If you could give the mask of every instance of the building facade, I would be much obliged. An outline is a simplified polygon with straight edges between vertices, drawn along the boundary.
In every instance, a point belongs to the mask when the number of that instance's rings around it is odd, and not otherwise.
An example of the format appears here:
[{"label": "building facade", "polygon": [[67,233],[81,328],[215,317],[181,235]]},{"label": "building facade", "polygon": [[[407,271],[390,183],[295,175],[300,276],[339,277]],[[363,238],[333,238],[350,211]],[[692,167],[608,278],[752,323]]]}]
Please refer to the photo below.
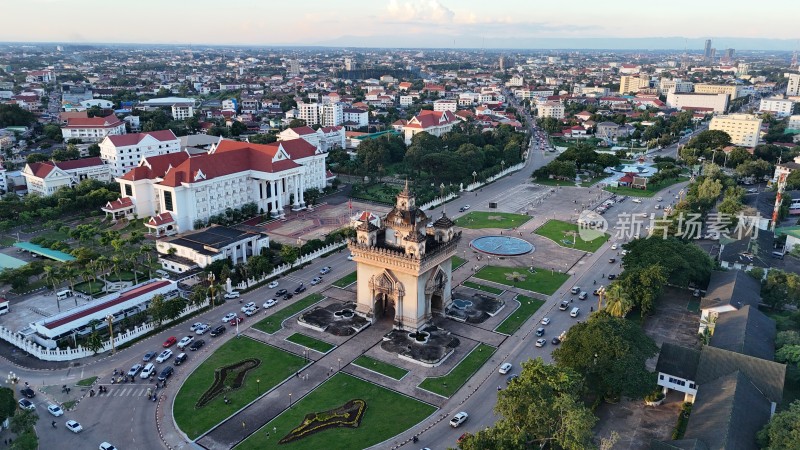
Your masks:
[{"label": "building facade", "polygon": [[456,100],[442,99],[434,101],[433,110],[438,112],[445,111],[456,112],[458,104]]},{"label": "building facade", "polygon": [[201,231],[190,233],[186,233],[178,237],[162,239],[157,242],[156,249],[159,254],[159,261],[164,269],[178,273],[183,273],[195,267],[203,268],[218,260],[226,259],[234,265],[241,263],[246,263],[249,257],[260,255],[262,250],[269,248],[269,238],[266,234],[246,231],[219,225],[214,225]]},{"label": "building facade", "polygon": [[671,92],[667,96],[667,106],[681,110],[700,108],[710,108],[716,113],[720,114],[726,111],[728,105],[729,95],[724,93],[716,94],[678,93]]},{"label": "building facade", "polygon": [[339,126],[344,122],[343,103],[307,103],[301,102],[297,104],[298,114],[298,119],[304,120],[307,126],[319,125],[324,126]]},{"label": "building facade", "polygon": [[637,93],[640,89],[649,87],[649,78],[646,76],[620,76],[620,84],[619,93],[621,94],[632,93]]},{"label": "building facade", "polygon": [[794,101],[778,97],[776,98],[765,98],[760,100],[759,112],[767,112],[781,118],[791,116],[793,111]]},{"label": "building facade", "polygon": [[47,161],[27,164],[21,173],[25,179],[29,193],[33,193],[45,196],[51,195],[60,189],[74,186],[86,179],[94,179],[105,182],[110,182],[112,178],[109,166],[97,157],[93,157],[76,160],[57,162]]},{"label": "building facade", "polygon": [[549,101],[537,105],[537,116],[541,118],[545,118],[550,117],[557,119],[563,119],[565,114],[565,107],[562,103],[558,102],[553,102]]},{"label": "building facade", "polygon": [[406,145],[410,144],[414,135],[421,132],[426,132],[435,136],[440,137],[451,130],[458,120],[452,112],[448,111],[440,111],[422,110],[405,125],[403,129]]},{"label": "building facade", "polygon": [[106,136],[113,135],[121,135],[126,133],[125,123],[113,114],[105,117],[81,118],[71,118],[67,120],[67,124],[62,128],[62,136],[65,141],[72,139],[78,139],[84,142],[101,142]]},{"label": "building facade", "polygon": [[794,73],[785,73],[784,75],[787,79],[788,84],[787,85],[786,96],[796,96],[800,95],[800,74]]},{"label": "building facade", "polygon": [[694,85],[694,92],[701,94],[726,94],[729,96],[729,100],[737,99],[741,94],[741,87],[737,85],[727,85],[707,84],[699,83]]},{"label": "building facade", "polygon": [[100,158],[110,166],[112,177],[120,177],[138,165],[143,158],[178,152],[181,148],[181,143],[171,130],[131,134],[106,136],[100,144]]},{"label": "building facade", "polygon": [[735,115],[717,116],[712,118],[709,126],[709,130],[716,130],[723,131],[730,135],[732,144],[740,146],[751,147],[758,145],[760,135],[762,120],[756,116],[744,114],[733,114]]}]

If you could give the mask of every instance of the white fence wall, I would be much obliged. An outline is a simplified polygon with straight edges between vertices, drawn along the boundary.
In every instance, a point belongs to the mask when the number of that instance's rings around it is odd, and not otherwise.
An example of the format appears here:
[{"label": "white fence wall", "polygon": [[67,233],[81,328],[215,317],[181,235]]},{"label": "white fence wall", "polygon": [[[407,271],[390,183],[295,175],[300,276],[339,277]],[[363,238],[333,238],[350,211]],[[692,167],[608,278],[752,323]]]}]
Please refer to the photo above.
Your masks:
[{"label": "white fence wall", "polygon": [[475,182],[470,184],[466,186],[464,190],[469,191],[473,191],[495,181],[500,178],[510,173],[520,170],[525,167],[525,162],[522,162],[516,165],[511,166],[500,172],[490,177],[484,181]]}]

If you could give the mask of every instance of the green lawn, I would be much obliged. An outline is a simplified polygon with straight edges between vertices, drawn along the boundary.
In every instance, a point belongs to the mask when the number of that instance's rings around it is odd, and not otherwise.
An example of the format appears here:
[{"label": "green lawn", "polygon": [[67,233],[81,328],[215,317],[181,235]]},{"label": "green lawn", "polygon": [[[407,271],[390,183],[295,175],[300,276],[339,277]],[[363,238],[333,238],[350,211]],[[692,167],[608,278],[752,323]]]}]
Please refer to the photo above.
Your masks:
[{"label": "green lawn", "polygon": [[698,298],[692,297],[689,301],[687,305],[687,309],[691,312],[698,313],[700,312],[700,299]]},{"label": "green lawn", "polygon": [[274,333],[282,328],[282,322],[312,305],[325,298],[320,294],[315,293],[308,296],[295,302],[291,305],[261,320],[252,326],[254,328],[270,334]]},{"label": "green lawn", "polygon": [[473,229],[496,228],[508,229],[520,226],[529,220],[530,216],[509,213],[497,212],[491,212],[473,211],[456,219],[455,224],[461,227]]},{"label": "green lawn", "polygon": [[498,295],[502,294],[503,290],[501,289],[483,285],[468,281],[462,282],[462,286],[463,286],[475,289],[494,294]]},{"label": "green lawn", "polygon": [[402,379],[408,372],[407,370],[384,362],[367,356],[362,355],[355,360],[353,364],[375,372],[379,373],[396,380]]},{"label": "green lawn", "polygon": [[[553,272],[549,270],[540,268],[535,268],[535,273],[531,273],[528,269],[520,267],[516,268],[493,266],[485,266],[474,275],[474,277],[494,282],[508,286],[519,287],[523,289],[548,295],[552,295],[570,276],[561,272]],[[517,281],[508,278],[512,278],[516,275]]]},{"label": "green lawn", "polygon": [[333,286],[341,288],[344,288],[356,282],[357,280],[357,273],[355,271],[347,275],[332,283]]},{"label": "green lawn", "polygon": [[427,377],[418,387],[435,393],[445,397],[449,397],[456,393],[461,387],[495,352],[496,348],[485,344],[480,344],[455,367],[447,375],[440,377]]},{"label": "green lawn", "polygon": [[80,380],[75,384],[78,386],[82,386],[86,387],[90,386],[96,381],[98,377],[97,376],[93,376],[85,379]]},{"label": "green lawn", "polygon": [[398,193],[399,193],[400,189],[396,187],[384,184],[370,184],[372,185],[354,187],[352,197],[379,202],[381,203],[394,204]]},{"label": "green lawn", "polygon": [[637,189],[628,187],[608,187],[604,190],[618,194],[636,197],[652,197],[662,190],[668,187],[689,180],[686,178],[679,178],[675,179],[663,180],[662,182],[648,185],[646,190]]},{"label": "green lawn", "polygon": [[[128,282],[129,281],[135,281],[136,277],[132,271],[123,270],[125,271],[119,271],[118,274],[112,271],[107,275],[105,277],[106,280],[111,282],[120,281]],[[138,275],[138,280],[142,281],[146,278],[146,274],[140,272]]]},{"label": "green lawn", "polygon": [[465,259],[454,255],[451,259],[451,270],[455,270],[460,267],[466,263]]},{"label": "green lawn", "polygon": [[521,305],[509,315],[494,331],[510,335],[517,331],[545,302],[541,300],[521,295],[517,295],[516,299]]},{"label": "green lawn", "polygon": [[[379,386],[343,373],[338,373],[331,378],[235,447],[238,450],[256,450],[271,449],[302,450],[307,449],[346,450],[370,447],[386,440],[413,426],[432,414],[437,409],[430,405]],[[278,444],[279,440],[301,424],[306,414],[326,411],[340,406],[352,399],[360,399],[365,401],[367,405],[359,428],[334,428],[311,434],[301,439],[284,444]]]},{"label": "green lawn", "polygon": [[85,281],[87,282],[82,282],[75,285],[75,290],[82,293],[89,295],[95,295],[104,292],[105,283],[97,281],[99,282]]},{"label": "green lawn", "polygon": [[7,247],[12,246],[15,242],[16,244],[16,239],[13,237],[7,236],[4,236],[0,237],[0,246]]},{"label": "green lawn", "polygon": [[[221,346],[191,374],[181,387],[175,399],[173,412],[174,418],[180,429],[193,440],[256,398],[299,370],[304,364],[303,358],[246,337],[240,337],[229,341]],[[247,373],[243,386],[235,390],[228,390],[225,394],[231,403],[225,404],[222,394],[198,410],[195,405],[205,391],[211,387],[214,381],[214,373],[217,368],[239,362],[247,358],[258,358],[262,363]]]},{"label": "green lawn", "polygon": [[573,248],[588,252],[594,252],[604,244],[609,238],[609,234],[604,234],[590,241],[583,240],[579,234],[574,236],[570,233],[578,233],[578,227],[578,225],[558,220],[549,220],[536,230],[536,234],[543,236],[550,239],[562,247]]},{"label": "green lawn", "polygon": [[294,343],[308,348],[324,354],[328,352],[333,349],[335,345],[322,341],[300,333],[295,333],[285,339]]},{"label": "green lawn", "polygon": [[69,239],[69,235],[60,231],[52,230],[48,230],[43,232],[38,236],[51,240],[58,241],[65,241]]}]

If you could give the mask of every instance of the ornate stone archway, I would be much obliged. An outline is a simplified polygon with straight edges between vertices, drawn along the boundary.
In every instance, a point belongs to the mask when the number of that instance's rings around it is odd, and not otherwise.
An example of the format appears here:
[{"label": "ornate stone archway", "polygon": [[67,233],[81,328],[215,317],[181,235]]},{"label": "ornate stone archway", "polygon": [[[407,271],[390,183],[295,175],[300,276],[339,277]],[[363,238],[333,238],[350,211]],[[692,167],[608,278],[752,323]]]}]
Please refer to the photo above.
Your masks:
[{"label": "ornate stone archway", "polygon": [[425,286],[425,300],[426,304],[425,313],[425,317],[428,318],[433,314],[439,314],[444,310],[446,301],[449,297],[445,292],[448,284],[448,275],[441,267],[437,267],[432,275],[428,280]]},{"label": "ornate stone archway", "polygon": [[387,269],[381,273],[372,276],[369,281],[369,288],[371,292],[372,302],[371,308],[372,310],[373,322],[380,320],[393,308],[395,312],[391,318],[395,326],[402,327],[402,323],[403,311],[402,304],[405,293],[403,286]]}]

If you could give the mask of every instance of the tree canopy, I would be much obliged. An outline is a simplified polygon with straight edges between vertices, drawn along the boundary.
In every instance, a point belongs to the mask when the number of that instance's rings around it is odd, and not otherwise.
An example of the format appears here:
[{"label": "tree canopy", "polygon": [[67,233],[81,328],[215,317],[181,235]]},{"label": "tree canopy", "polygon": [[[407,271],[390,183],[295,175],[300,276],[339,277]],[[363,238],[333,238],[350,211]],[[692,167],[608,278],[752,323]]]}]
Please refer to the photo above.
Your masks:
[{"label": "tree canopy", "polygon": [[782,411],[774,415],[771,419],[757,435],[757,440],[760,447],[764,450],[774,450],[793,449],[800,448],[800,401],[795,401],[790,404],[788,409]]},{"label": "tree canopy", "polygon": [[626,271],[640,269],[645,269],[651,266],[657,265],[663,268],[663,273],[669,282],[678,286],[687,286],[691,283],[704,284],[710,276],[714,263],[706,253],[692,242],[680,240],[674,237],[663,238],[655,236],[644,239],[635,239],[623,245],[628,253],[622,258]]},{"label": "tree canopy", "polygon": [[0,128],[3,128],[11,126],[30,126],[36,119],[34,114],[24,109],[17,105],[0,104]]}]

